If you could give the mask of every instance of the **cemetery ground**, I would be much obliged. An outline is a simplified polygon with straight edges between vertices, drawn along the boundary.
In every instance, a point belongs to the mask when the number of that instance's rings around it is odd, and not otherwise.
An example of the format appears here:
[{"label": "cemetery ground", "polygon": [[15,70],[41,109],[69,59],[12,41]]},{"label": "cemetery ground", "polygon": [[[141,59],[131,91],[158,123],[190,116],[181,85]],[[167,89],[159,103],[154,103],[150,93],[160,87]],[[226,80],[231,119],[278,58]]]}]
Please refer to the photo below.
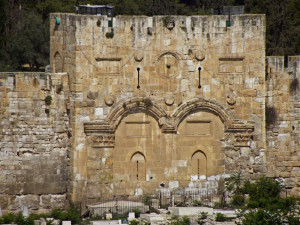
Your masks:
[{"label": "cemetery ground", "polygon": [[16,214],[12,213],[5,214],[0,217],[0,224],[37,225],[55,225],[88,224],[95,225],[118,224],[141,225],[152,224],[163,225],[161,224],[178,225],[201,224],[201,225],[220,224],[242,224],[247,225],[254,224],[277,225],[286,224],[293,225],[300,224],[299,219],[300,209],[299,205],[300,201],[299,197],[288,197],[284,195],[284,187],[275,179],[265,177],[261,177],[254,182],[246,181],[241,178],[240,174],[233,174],[225,183],[224,191],[228,194],[228,202],[217,204],[213,207],[208,207],[204,205],[199,201],[195,201],[192,205],[186,206],[178,206],[162,208],[155,208],[151,206],[151,196],[146,196],[144,204],[149,206],[148,211],[143,212],[138,209],[132,209],[122,214],[107,212],[98,215],[89,210],[82,212],[79,207],[72,204],[66,209],[54,209],[48,213],[38,214],[25,212],[24,211]]}]

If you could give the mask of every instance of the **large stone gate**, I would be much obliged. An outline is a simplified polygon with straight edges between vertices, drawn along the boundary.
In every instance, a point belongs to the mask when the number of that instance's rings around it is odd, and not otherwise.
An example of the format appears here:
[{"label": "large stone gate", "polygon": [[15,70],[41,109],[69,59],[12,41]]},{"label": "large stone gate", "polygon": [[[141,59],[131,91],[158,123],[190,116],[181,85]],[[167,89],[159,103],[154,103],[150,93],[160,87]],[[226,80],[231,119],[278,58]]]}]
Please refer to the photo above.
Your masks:
[{"label": "large stone gate", "polygon": [[[115,195],[134,195],[151,194],[162,188],[197,188],[217,190],[219,181],[233,172],[242,171],[248,176],[266,172],[265,113],[265,34],[264,15],[254,15],[232,16],[231,26],[226,26],[226,16],[181,16],[171,17],[119,16],[113,19],[114,27],[109,27],[106,17],[63,14],[52,14],[51,19],[51,68],[59,68],[68,73],[73,100],[71,104],[72,136],[72,183],[70,192],[74,200],[91,202]],[[60,25],[55,23],[57,17],[61,21]]]},{"label": "large stone gate", "polygon": [[[287,66],[281,56],[265,58],[265,17],[261,15],[247,15],[231,16],[230,24],[226,22],[228,16],[157,16],[153,17],[139,16],[118,16],[113,19],[113,27],[109,27],[107,16],[67,14],[51,14],[51,74],[0,73],[0,149],[1,153],[0,164],[0,201],[2,209],[19,210],[25,203],[31,210],[46,209],[64,204],[68,199],[84,205],[115,196],[135,196],[180,189],[189,191],[198,190],[218,196],[225,177],[239,170],[245,179],[254,179],[261,175],[282,178],[288,193],[298,194],[300,185],[299,144],[299,107],[298,80],[300,65],[300,57],[289,57]],[[266,124],[266,115],[270,117],[271,110],[273,117],[270,124]]]}]

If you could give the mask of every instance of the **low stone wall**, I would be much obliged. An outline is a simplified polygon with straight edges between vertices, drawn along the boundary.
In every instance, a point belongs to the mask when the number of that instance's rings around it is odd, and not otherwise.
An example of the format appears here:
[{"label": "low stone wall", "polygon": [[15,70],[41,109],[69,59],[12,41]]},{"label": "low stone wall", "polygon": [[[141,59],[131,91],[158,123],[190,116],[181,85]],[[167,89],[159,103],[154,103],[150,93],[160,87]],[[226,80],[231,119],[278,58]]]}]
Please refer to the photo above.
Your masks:
[{"label": "low stone wall", "polygon": [[69,139],[68,135],[69,121],[67,106],[68,92],[68,76],[64,74],[28,73],[1,73],[0,76],[0,186],[0,205],[3,211],[8,210],[16,211],[21,209],[23,205],[29,206],[29,211],[62,207],[66,205],[66,197],[69,175],[68,167],[69,163],[68,148],[69,150]]}]

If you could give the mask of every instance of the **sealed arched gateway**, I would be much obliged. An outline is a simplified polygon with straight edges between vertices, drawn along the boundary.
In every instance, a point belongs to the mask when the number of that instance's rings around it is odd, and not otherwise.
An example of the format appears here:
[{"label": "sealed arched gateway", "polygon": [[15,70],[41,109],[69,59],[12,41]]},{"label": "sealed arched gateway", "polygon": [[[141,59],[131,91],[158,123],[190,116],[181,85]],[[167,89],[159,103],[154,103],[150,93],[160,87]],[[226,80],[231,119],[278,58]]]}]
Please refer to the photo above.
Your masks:
[{"label": "sealed arched gateway", "polygon": [[[237,130],[247,132],[252,130],[251,126],[243,124],[235,124],[233,115],[217,103],[201,98],[194,99],[175,109],[171,117],[166,116],[167,114],[156,102],[149,98],[134,98],[117,104],[108,117],[109,121],[85,123],[85,130],[90,140],[87,152],[96,152],[104,161],[97,176],[106,178],[94,183],[88,182],[88,190],[98,190],[99,198],[113,196],[132,196],[157,193],[163,190],[173,190],[177,189],[197,191],[201,189],[203,193],[218,195],[219,182],[223,179],[225,174],[230,172],[230,167],[226,168],[227,161],[225,143],[226,134],[229,135],[226,141],[234,143],[236,137],[229,134]],[[96,172],[88,166],[87,174]]]}]

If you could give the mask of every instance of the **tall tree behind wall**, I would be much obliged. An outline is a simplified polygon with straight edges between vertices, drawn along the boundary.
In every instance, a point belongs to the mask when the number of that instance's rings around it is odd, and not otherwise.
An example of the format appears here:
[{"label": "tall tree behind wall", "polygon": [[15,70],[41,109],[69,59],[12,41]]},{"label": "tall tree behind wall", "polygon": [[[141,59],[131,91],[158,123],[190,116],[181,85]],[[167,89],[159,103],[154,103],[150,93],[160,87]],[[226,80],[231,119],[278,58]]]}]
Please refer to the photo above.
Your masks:
[{"label": "tall tree behind wall", "polygon": [[266,55],[293,55],[300,54],[300,0],[245,0],[245,11],[251,13],[255,13],[266,14],[267,23],[266,24],[266,49],[267,47]]}]

